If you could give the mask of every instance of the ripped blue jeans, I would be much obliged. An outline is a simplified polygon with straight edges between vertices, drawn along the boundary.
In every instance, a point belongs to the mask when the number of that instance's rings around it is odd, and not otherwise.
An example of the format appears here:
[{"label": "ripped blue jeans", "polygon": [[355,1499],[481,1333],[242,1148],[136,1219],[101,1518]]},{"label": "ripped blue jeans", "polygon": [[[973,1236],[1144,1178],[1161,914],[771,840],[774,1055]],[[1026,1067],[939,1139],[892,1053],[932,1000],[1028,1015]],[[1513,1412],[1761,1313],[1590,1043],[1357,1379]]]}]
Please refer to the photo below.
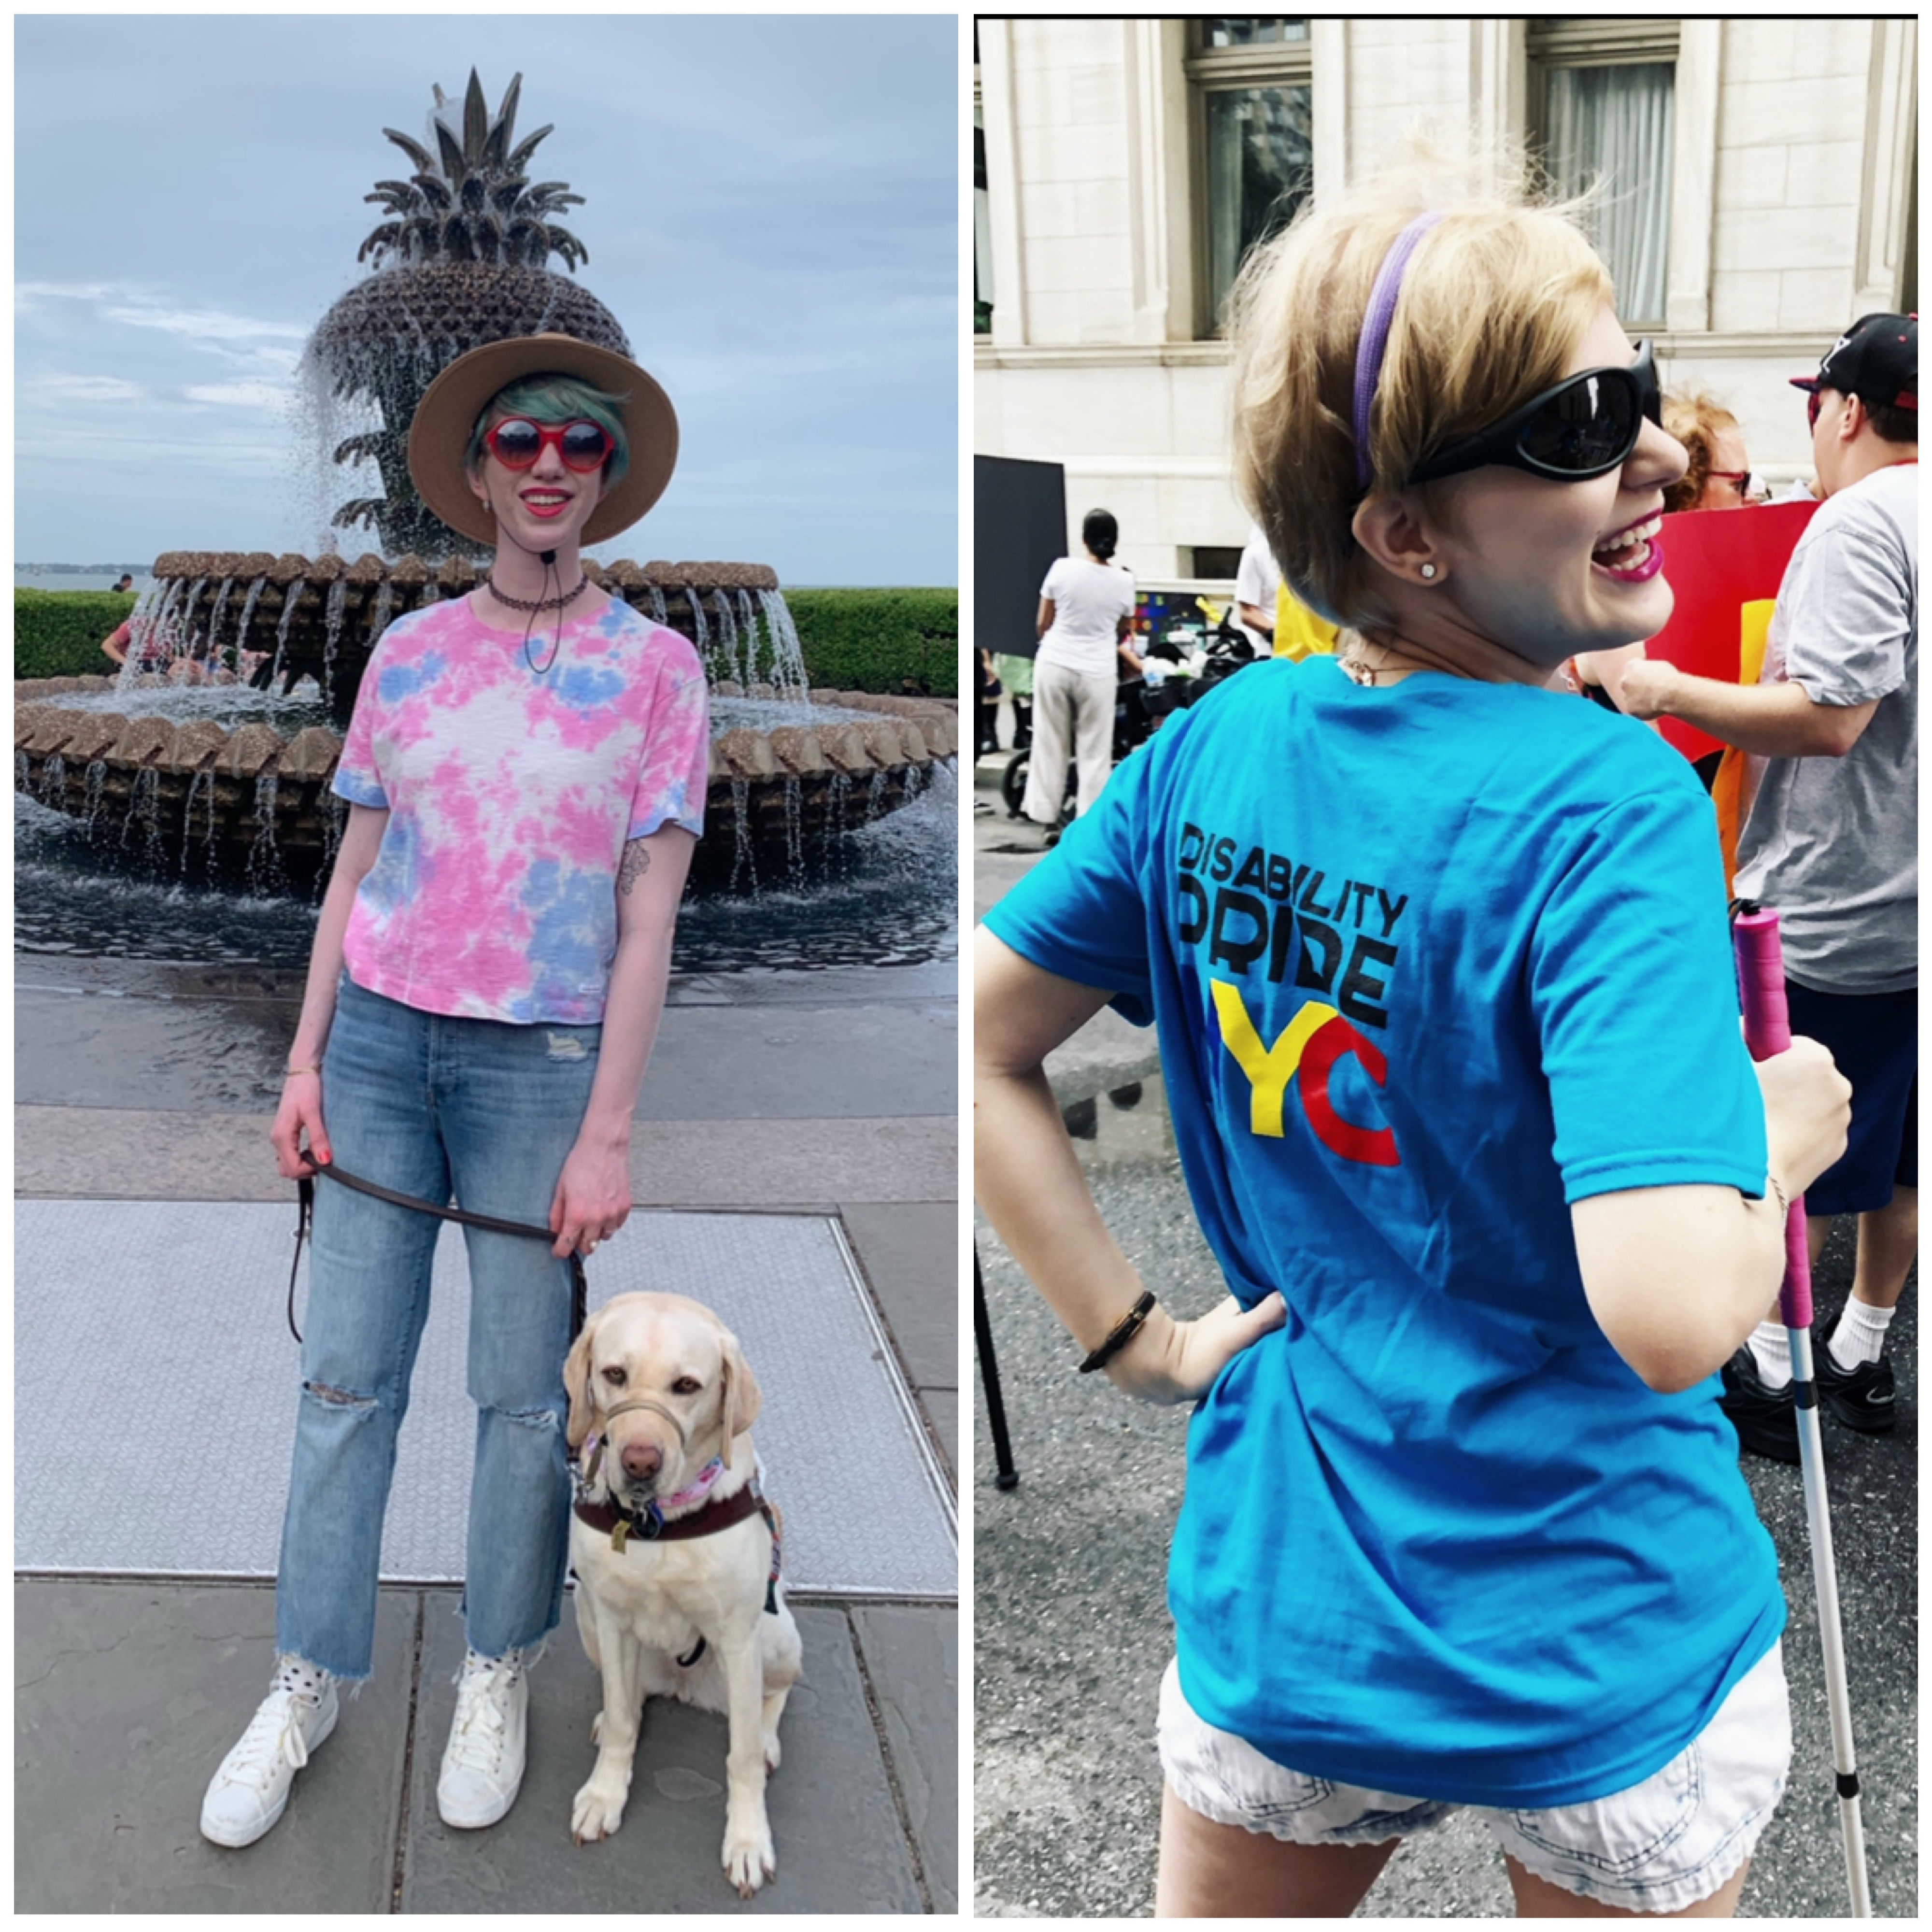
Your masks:
[{"label": "ripped blue jeans", "polygon": [[[349,1679],[370,1670],[383,1522],[416,1357],[428,1310],[433,1252],[444,1222],[322,1180],[317,1182],[297,1429],[277,1586],[278,1647]],[[346,1171],[395,1190],[532,1226],[546,1224],[556,1184],[588,1104],[601,1037],[598,1026],[524,1025],[432,1015],[364,991],[344,977],[322,1068],[322,1109],[333,1154]],[[466,1383],[478,1414],[464,1606],[470,1644],[484,1656],[536,1642],[558,1623],[567,1557],[569,1498],[562,1365],[571,1338],[568,1266],[538,1241],[464,1227],[472,1290]]]}]

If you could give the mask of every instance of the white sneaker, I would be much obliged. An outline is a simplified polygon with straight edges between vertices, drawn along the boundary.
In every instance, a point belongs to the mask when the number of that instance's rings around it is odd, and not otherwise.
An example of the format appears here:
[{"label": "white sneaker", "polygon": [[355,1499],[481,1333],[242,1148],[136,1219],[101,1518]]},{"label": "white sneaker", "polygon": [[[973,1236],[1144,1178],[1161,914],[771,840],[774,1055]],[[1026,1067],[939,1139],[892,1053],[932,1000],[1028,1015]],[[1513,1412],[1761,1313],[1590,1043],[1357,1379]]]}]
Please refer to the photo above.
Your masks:
[{"label": "white sneaker", "polygon": [[471,1650],[465,1657],[452,1727],[440,1769],[437,1792],[440,1814],[445,1823],[455,1828],[478,1829],[495,1823],[506,1814],[518,1795],[526,1762],[527,1682],[521,1651],[513,1651],[497,1659],[484,1658]]},{"label": "white sneaker", "polygon": [[318,1695],[308,1695],[279,1683],[260,1706],[248,1729],[215,1773],[205,1796],[199,1825],[203,1836],[216,1844],[238,1849],[251,1844],[269,1831],[284,1814],[296,1773],[307,1764],[310,1753],[333,1733],[340,1708],[333,1680],[323,1677]]}]

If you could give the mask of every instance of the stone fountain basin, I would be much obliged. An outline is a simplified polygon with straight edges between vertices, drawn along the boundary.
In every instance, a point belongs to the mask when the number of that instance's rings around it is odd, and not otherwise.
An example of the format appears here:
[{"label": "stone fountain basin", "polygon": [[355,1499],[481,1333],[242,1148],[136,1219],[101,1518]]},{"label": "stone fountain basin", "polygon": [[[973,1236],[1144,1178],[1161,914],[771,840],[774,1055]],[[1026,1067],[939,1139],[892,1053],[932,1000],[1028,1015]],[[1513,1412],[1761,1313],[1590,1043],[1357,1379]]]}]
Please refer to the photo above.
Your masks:
[{"label": "stone fountain basin", "polygon": [[[288,712],[239,687],[184,688],[160,676],[120,680],[101,676],[34,681],[16,684],[16,788],[88,825],[90,837],[155,868],[178,865],[179,877],[196,850],[209,879],[247,878],[266,890],[310,886],[326,871],[339,840],[346,808],[328,789],[342,745],[339,734],[322,722],[282,729],[268,718]],[[760,854],[795,872],[808,844],[860,826],[917,794],[934,762],[953,758],[958,746],[956,706],[949,700],[826,691],[782,704],[766,687],[714,686],[720,725],[711,742],[707,812],[716,831],[700,844],[694,878],[714,884],[757,878]]]}]

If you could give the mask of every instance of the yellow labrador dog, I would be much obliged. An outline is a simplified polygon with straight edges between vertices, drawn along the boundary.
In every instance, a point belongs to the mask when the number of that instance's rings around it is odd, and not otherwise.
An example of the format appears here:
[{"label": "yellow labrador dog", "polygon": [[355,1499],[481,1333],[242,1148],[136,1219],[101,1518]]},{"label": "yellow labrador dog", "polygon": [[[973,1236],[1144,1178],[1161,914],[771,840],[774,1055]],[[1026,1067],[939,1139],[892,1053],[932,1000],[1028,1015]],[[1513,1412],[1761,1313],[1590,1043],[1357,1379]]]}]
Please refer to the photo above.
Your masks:
[{"label": "yellow labrador dog", "polygon": [[772,1574],[775,1526],[758,1496],[750,1427],[762,1406],[760,1390],[734,1336],[712,1310],[679,1295],[638,1293],[620,1295],[591,1314],[566,1360],[568,1442],[578,1461],[579,1499],[571,1528],[578,1628],[587,1657],[603,1676],[603,1708],[592,1730],[599,1756],[573,1803],[572,1834],[579,1845],[616,1832],[625,1809],[644,1699],[672,1696],[728,1715],[728,1802],[722,1863],[742,1898],[749,1898],[776,1870],[764,1795],[766,1774],[779,1763],[778,1721],[802,1662],[798,1629]]}]

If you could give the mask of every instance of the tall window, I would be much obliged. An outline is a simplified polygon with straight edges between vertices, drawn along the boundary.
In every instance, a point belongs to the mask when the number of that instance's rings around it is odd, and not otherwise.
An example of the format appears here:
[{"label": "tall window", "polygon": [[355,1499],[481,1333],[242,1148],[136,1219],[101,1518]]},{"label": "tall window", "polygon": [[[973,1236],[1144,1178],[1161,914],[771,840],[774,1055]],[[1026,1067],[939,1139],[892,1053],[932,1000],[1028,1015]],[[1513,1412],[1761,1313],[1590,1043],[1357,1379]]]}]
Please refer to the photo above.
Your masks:
[{"label": "tall window", "polygon": [[1191,21],[1186,70],[1197,102],[1197,178],[1206,190],[1199,278],[1203,331],[1217,331],[1226,298],[1245,255],[1291,221],[1312,187],[1311,94],[1308,22],[1304,19],[1207,19]]},{"label": "tall window", "polygon": [[1913,142],[1912,162],[1907,176],[1911,185],[1905,231],[1905,250],[1902,267],[1899,312],[1916,314],[1918,310],[1917,276],[1918,184],[1916,141]]},{"label": "tall window", "polygon": [[1530,22],[1527,34],[1536,136],[1549,174],[1566,194],[1599,184],[1592,222],[1596,243],[1613,277],[1620,318],[1630,326],[1655,327],[1664,322],[1670,226],[1676,26],[1675,20],[1606,20],[1554,16]]},{"label": "tall window", "polygon": [[990,334],[993,292],[988,190],[980,76],[978,22],[976,17],[973,32],[974,109],[974,326],[975,334]]},{"label": "tall window", "polygon": [[974,116],[974,333],[980,334],[990,333],[992,310],[993,281],[986,143],[980,108],[976,99]]}]

